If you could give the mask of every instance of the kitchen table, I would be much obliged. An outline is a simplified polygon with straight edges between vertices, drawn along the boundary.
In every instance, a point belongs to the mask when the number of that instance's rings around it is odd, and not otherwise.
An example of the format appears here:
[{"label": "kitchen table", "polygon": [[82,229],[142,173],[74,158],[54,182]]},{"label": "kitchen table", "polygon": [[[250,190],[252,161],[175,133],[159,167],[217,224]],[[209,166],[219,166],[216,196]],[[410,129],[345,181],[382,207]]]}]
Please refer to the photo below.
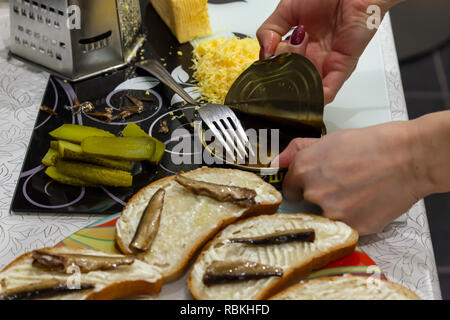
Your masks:
[{"label": "kitchen table", "polygon": [[[54,245],[74,232],[105,216],[98,214],[84,215],[56,214],[34,214],[18,215],[10,212],[10,205],[37,114],[49,76],[47,73],[8,57],[9,31],[9,16],[8,1],[0,0],[0,268],[2,268],[21,254],[31,250]],[[383,271],[388,279],[402,284],[418,293],[423,299],[441,299],[441,295],[424,201],[420,200],[403,216],[389,225],[379,234],[361,237],[359,245],[377,264]],[[378,32],[380,39],[392,120],[407,120],[408,118],[392,31],[389,16],[386,16]]]}]

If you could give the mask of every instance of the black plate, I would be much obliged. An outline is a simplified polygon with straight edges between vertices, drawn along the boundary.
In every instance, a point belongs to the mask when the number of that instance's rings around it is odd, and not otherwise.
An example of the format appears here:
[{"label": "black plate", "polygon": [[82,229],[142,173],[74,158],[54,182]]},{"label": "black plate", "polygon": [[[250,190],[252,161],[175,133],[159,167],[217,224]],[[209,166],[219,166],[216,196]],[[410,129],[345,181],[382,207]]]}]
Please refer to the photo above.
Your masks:
[{"label": "black plate", "polygon": [[[59,116],[50,116],[47,112],[39,111],[18,182],[11,206],[11,211],[17,213],[99,213],[112,214],[121,211],[128,199],[140,189],[153,181],[180,171],[188,171],[202,166],[203,164],[184,165],[172,162],[172,148],[179,140],[170,141],[173,130],[182,128],[193,134],[194,130],[189,124],[196,119],[194,106],[184,106],[170,89],[160,84],[148,90],[129,89],[114,93],[114,88],[132,78],[151,76],[129,67],[109,74],[75,83],[66,82],[51,76],[47,85],[42,104],[55,110]],[[162,141],[166,142],[167,150],[159,166],[154,166],[144,163],[134,169],[133,187],[127,188],[82,188],[59,184],[45,175],[41,160],[49,148],[51,138],[48,133],[64,123],[74,123],[97,127],[118,134],[128,122],[135,122],[144,130]],[[146,31],[149,36],[138,58],[163,58],[162,62],[170,72],[175,69],[179,70],[179,79],[185,81],[184,85],[188,91],[192,86],[192,46],[188,43],[181,46],[151,6],[146,0],[141,2]],[[125,97],[126,93],[136,97],[148,96],[154,101],[145,102],[145,111],[141,114],[132,116],[124,121],[107,123],[83,114],[73,116],[64,106],[70,106],[75,95],[80,102],[91,101],[98,110],[108,106],[132,105]],[[286,136],[309,136],[294,129],[283,128],[282,132]],[[159,122],[166,119],[170,130],[168,134],[158,133]],[[281,176],[263,177],[280,188]],[[258,121],[252,117],[250,122]]]}]

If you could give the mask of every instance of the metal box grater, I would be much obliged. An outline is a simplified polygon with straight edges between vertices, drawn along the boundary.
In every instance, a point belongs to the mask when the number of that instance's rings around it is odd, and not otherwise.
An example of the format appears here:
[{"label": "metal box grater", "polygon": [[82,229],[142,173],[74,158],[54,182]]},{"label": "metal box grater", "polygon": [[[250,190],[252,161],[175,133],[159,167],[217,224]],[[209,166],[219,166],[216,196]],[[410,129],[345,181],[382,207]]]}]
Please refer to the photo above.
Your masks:
[{"label": "metal box grater", "polygon": [[83,79],[123,66],[131,60],[144,39],[140,34],[141,30],[141,16],[139,0],[10,0],[11,38],[11,54],[18,58],[37,65],[54,74],[64,79],[75,81]]}]

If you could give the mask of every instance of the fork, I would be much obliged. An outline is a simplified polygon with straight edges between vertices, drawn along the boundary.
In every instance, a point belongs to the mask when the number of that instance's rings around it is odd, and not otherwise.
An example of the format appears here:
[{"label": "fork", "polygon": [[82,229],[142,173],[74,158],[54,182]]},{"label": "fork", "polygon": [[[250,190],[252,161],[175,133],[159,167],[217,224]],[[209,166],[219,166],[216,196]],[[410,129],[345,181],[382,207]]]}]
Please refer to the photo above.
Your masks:
[{"label": "fork", "polygon": [[[208,103],[203,105],[203,107],[199,109],[199,114],[202,119],[210,129],[213,134],[225,148],[229,156],[235,161],[234,152],[235,151],[240,161],[244,160],[249,155],[245,147],[246,145],[250,153],[253,157],[255,155],[251,145],[241,123],[232,109],[226,105],[220,104],[212,104]],[[235,141],[236,145],[232,142]]]},{"label": "fork", "polygon": [[212,104],[210,103],[200,104],[191,97],[174,79],[164,66],[161,65],[157,59],[150,59],[137,62],[135,66],[140,68],[148,72],[156,77],[175,92],[189,104],[200,106],[199,115],[209,128],[219,142],[225,149],[233,162],[236,162],[235,152],[239,160],[243,160],[250,155],[245,147],[246,145],[251,155],[256,156],[241,123],[232,109],[226,105],[220,104]]}]

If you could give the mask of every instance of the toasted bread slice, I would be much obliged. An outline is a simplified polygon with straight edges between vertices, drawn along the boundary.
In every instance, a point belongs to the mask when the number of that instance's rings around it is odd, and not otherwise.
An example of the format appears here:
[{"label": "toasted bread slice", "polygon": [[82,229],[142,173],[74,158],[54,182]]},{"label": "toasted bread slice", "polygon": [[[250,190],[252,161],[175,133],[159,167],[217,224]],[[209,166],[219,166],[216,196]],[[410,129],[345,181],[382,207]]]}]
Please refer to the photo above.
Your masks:
[{"label": "toasted bread slice", "polygon": [[[334,221],[319,216],[304,214],[279,214],[258,216],[239,221],[227,227],[205,246],[196,260],[188,277],[188,286],[194,298],[199,299],[239,300],[244,299],[266,299],[282,289],[293,281],[305,276],[311,271],[322,267],[332,261],[347,255],[353,252],[358,240],[357,232],[342,222]],[[205,285],[203,279],[206,270],[215,261],[239,261],[240,259],[283,269],[282,277],[274,276],[260,279],[229,281],[231,282]],[[276,232],[294,230],[300,229],[314,229],[315,235],[313,242],[296,241],[279,244],[271,244],[259,245],[231,242],[230,239],[262,236]]]},{"label": "toasted bread slice", "polygon": [[282,200],[281,194],[272,186],[253,173],[233,169],[211,168],[200,168],[183,174],[186,178],[212,183],[251,189],[256,191],[255,203],[249,207],[244,207],[231,202],[222,202],[205,195],[198,195],[190,191],[175,180],[175,175],[157,181],[142,189],[129,200],[116,224],[116,242],[121,251],[125,254],[131,254],[132,252],[129,247],[138,226],[141,216],[149,201],[158,189],[163,188],[165,192],[165,197],[160,219],[158,231],[149,250],[138,255],[138,258],[161,269],[164,281],[172,281],[179,277],[186,269],[191,259],[197,250],[212,237],[216,234],[218,230],[242,217],[255,214],[268,214],[276,212]]},{"label": "toasted bread slice", "polygon": [[[66,285],[81,287],[86,284],[90,285],[88,289],[55,294],[44,298],[49,299],[92,300],[100,300],[113,299],[138,295],[152,295],[160,292],[162,285],[162,277],[158,269],[143,262],[136,259],[130,265],[121,265],[111,270],[99,270],[87,272],[76,272],[75,267],[72,274],[59,271],[53,271],[33,265],[33,251],[22,255],[5,267],[0,273],[0,296],[4,299],[9,299],[4,297],[7,293],[20,287],[25,288],[45,282],[56,282]],[[62,247],[54,247],[52,248],[45,248],[38,251],[54,255],[61,254],[73,254],[120,258],[126,256],[107,253],[98,250]],[[35,298],[40,299],[39,294]]]},{"label": "toasted bread slice", "polygon": [[272,300],[420,300],[419,296],[407,288],[399,284],[385,280],[369,277],[346,274],[342,276],[333,276],[303,281],[290,287],[270,298]]}]

